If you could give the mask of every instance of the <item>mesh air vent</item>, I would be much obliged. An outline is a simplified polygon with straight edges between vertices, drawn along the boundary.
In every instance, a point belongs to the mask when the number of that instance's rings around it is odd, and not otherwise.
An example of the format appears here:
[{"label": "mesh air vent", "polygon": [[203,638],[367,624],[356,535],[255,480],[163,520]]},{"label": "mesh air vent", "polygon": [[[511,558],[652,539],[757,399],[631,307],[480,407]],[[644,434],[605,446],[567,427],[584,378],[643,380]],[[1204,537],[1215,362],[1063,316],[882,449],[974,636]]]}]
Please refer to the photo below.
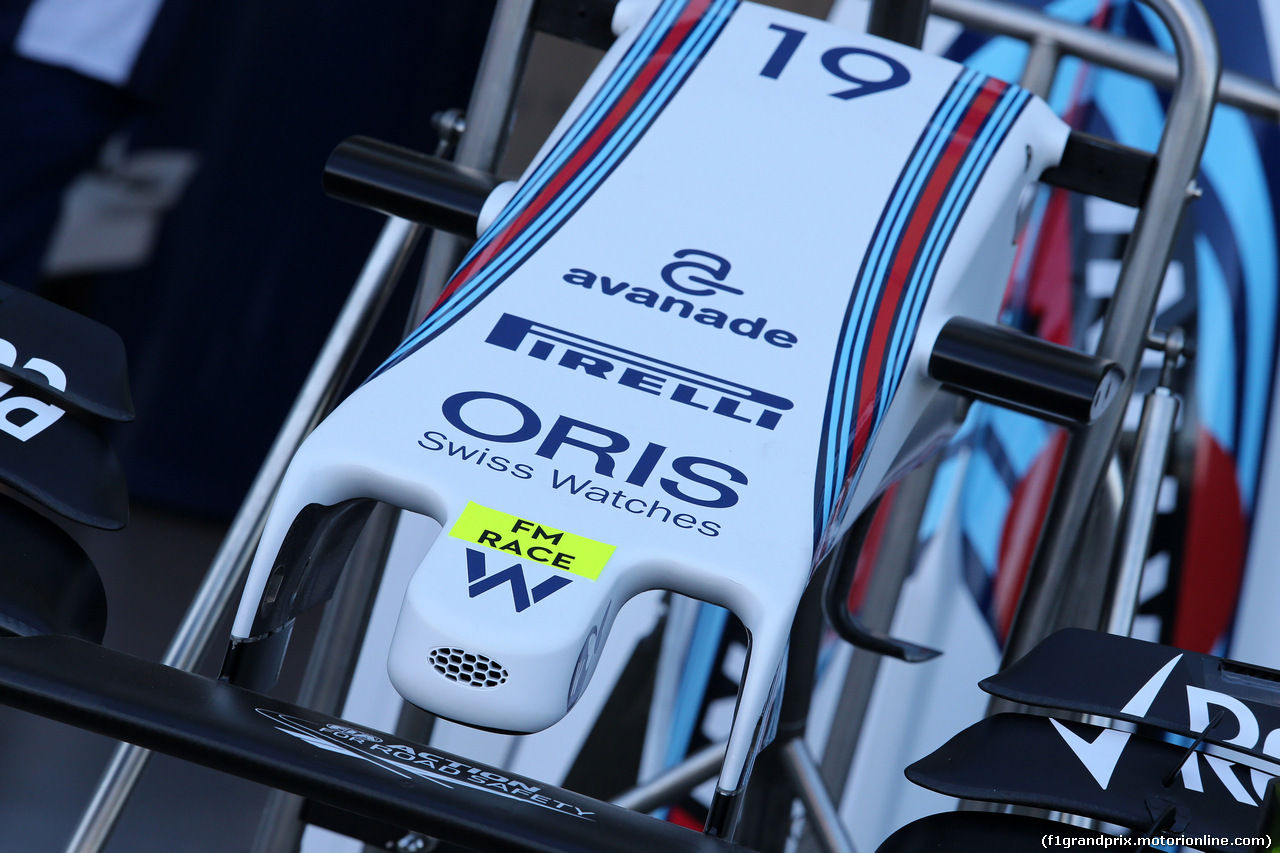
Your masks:
[{"label": "mesh air vent", "polygon": [[508,677],[507,671],[495,661],[483,655],[456,648],[446,647],[438,647],[430,652],[429,659],[433,667],[447,679],[466,685],[484,689],[498,686],[504,683]]}]

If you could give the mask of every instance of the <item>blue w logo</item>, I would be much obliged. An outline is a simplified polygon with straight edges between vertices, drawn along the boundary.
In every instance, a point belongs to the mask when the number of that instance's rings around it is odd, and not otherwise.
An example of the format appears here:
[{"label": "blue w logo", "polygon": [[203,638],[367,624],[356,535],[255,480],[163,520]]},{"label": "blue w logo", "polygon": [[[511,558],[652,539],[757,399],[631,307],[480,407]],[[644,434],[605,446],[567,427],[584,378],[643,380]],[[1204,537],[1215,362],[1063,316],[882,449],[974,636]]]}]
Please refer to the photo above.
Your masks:
[{"label": "blue w logo", "polygon": [[484,554],[478,550],[467,548],[467,560],[469,597],[473,598],[504,583],[510,584],[515,610],[521,612],[570,583],[570,579],[562,575],[553,575],[529,589],[520,562],[494,574],[488,574]]}]

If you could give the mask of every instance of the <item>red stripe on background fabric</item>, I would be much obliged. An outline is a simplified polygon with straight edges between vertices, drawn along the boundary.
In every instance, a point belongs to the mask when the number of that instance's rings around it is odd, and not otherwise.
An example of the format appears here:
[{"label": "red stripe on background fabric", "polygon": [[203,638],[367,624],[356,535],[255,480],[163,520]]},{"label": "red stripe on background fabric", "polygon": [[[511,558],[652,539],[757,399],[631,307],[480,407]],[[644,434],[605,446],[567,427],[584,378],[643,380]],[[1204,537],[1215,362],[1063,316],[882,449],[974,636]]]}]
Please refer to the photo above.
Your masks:
[{"label": "red stripe on background fabric", "polygon": [[912,216],[896,249],[884,291],[878,303],[876,318],[867,347],[861,377],[853,446],[846,477],[854,471],[869,438],[874,417],[879,375],[887,349],[887,339],[912,267],[951,179],[971,145],[979,129],[1009,84],[990,78],[975,97],[935,168],[913,211]]},{"label": "red stripe on background fabric", "polygon": [[678,46],[711,4],[712,0],[691,0],[656,50],[645,62],[644,67],[565,166],[560,169],[512,223],[480,253],[458,272],[442,293],[432,311],[506,247],[538,215],[542,212],[589,159],[594,156],[662,70]]},{"label": "red stripe on background fabric", "polygon": [[999,643],[1003,647],[1009,632],[1050,503],[1069,434],[1064,430],[1056,429],[1043,449],[1014,488],[1001,533],[993,583],[989,615]]},{"label": "red stripe on background fabric", "polygon": [[1230,631],[1243,579],[1248,533],[1248,522],[1238,482],[1236,460],[1204,427],[1197,429],[1194,472],[1187,511],[1181,573],[1177,581],[1177,595],[1170,642],[1186,649],[1211,654],[1221,639]]}]

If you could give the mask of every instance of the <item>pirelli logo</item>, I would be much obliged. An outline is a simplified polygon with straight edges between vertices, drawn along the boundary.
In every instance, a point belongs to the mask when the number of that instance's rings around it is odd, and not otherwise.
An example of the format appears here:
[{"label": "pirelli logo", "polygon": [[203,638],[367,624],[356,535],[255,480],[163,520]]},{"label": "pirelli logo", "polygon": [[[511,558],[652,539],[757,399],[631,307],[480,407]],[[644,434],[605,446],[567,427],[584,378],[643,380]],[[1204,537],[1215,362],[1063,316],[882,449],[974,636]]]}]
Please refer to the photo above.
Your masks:
[{"label": "pirelli logo", "polygon": [[777,395],[538,322],[510,314],[503,314],[486,338],[486,343],[599,380],[603,380],[687,407],[767,430],[775,430],[784,412],[793,409],[792,401]]}]

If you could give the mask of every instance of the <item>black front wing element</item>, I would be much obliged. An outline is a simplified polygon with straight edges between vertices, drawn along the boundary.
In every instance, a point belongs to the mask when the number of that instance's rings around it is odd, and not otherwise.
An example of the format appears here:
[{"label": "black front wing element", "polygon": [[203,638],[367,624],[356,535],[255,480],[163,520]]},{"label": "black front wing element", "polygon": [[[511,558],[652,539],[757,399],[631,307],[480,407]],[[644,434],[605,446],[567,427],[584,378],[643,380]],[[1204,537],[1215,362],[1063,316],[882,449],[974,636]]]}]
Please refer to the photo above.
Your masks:
[{"label": "black front wing element", "polygon": [[328,805],[468,847],[517,851],[618,851],[653,850],[695,853],[742,850],[731,843],[475,762],[236,687],[63,636],[0,638],[0,702],[40,715],[285,790]]},{"label": "black front wing element", "polygon": [[1105,833],[1032,816],[979,812],[945,812],[918,819],[898,830],[877,849],[877,853],[1023,853],[1033,853],[1056,846],[1067,848],[1069,840],[1080,839],[1071,846],[1085,845],[1107,847],[1121,843],[1119,839],[1109,842]]},{"label": "black front wing element", "polygon": [[[1280,761],[1280,735],[1270,736],[1280,728],[1280,672],[1248,664],[1125,637],[1080,629],[1064,629],[1043,640],[1036,648],[1002,672],[979,683],[986,692],[1020,703],[1085,713],[1148,724],[1170,732],[1239,750],[1265,760]],[[1139,713],[1131,712],[1129,702],[1148,683],[1155,691]]]},{"label": "black front wing element", "polygon": [[1214,756],[1188,751],[1185,747],[1112,729],[1021,714],[996,714],[962,731],[937,751],[907,768],[907,778],[923,787],[961,798],[1041,808],[1094,818],[1131,829],[1140,836],[1183,837],[1185,846],[1214,851],[1258,850],[1256,842],[1237,844],[1234,839],[1264,837],[1270,825],[1275,803],[1272,776]]}]

